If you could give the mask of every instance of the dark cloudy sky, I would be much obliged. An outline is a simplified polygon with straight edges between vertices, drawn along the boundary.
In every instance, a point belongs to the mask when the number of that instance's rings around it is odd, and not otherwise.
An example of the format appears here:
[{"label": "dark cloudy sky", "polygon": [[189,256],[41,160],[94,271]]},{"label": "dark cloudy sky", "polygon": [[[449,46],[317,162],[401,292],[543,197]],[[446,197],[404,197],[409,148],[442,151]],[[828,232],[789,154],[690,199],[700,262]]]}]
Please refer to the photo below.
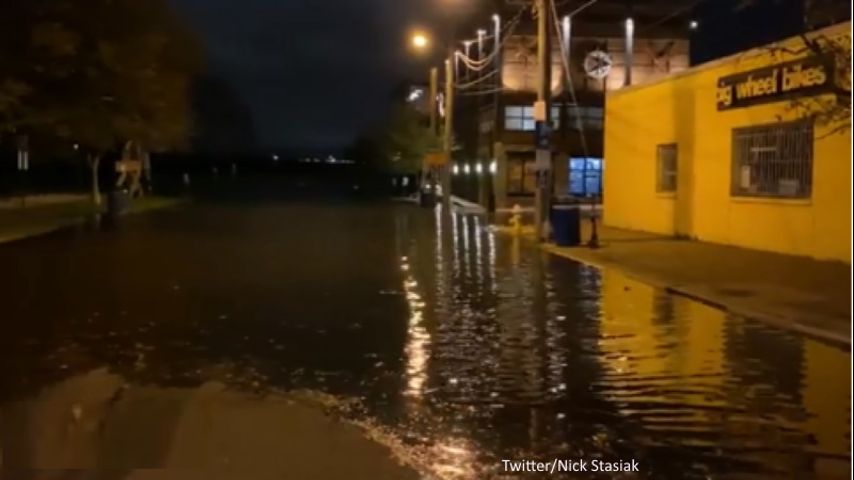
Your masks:
[{"label": "dark cloudy sky", "polygon": [[449,0],[171,0],[203,39],[208,56],[209,70],[228,81],[252,110],[260,145],[265,148],[302,147],[338,147],[347,144],[355,134],[367,127],[384,113],[389,101],[390,90],[406,77],[427,69],[407,54],[405,40],[408,29],[435,14],[436,3]]}]

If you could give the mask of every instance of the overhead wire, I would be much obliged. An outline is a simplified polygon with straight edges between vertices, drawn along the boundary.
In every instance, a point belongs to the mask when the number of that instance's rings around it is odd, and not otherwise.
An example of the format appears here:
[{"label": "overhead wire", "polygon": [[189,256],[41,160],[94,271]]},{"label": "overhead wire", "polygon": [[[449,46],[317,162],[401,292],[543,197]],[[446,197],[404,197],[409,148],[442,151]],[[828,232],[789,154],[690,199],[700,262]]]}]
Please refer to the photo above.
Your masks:
[{"label": "overhead wire", "polygon": [[[568,59],[569,53],[566,48],[567,43],[564,38],[559,19],[556,6],[554,0],[546,0],[549,4],[552,10],[553,22],[556,31],[561,53],[560,58],[570,95],[572,104],[575,108],[579,134],[583,153],[585,158],[589,158],[589,152],[586,139],[586,134],[584,130],[584,124],[579,115],[580,112],[577,97],[572,79],[571,71]],[[594,2],[588,2],[589,5]]]}]

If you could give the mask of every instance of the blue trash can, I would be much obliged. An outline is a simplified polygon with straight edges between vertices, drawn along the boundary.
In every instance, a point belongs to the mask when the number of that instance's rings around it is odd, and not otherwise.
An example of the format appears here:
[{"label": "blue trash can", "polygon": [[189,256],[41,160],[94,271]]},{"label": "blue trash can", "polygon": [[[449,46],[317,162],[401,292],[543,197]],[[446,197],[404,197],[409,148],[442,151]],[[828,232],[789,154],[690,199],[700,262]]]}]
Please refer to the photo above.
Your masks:
[{"label": "blue trash can", "polygon": [[556,205],[552,207],[551,215],[551,225],[556,246],[569,247],[579,246],[581,243],[581,220],[580,209],[578,205]]}]

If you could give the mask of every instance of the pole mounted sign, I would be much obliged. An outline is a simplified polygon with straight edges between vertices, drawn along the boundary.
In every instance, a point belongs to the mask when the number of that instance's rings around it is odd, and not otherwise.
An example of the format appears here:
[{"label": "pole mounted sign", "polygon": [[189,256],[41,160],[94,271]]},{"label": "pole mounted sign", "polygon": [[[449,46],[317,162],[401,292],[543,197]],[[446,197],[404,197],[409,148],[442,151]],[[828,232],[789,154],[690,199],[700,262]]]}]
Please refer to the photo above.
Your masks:
[{"label": "pole mounted sign", "polygon": [[549,123],[542,121],[537,121],[535,125],[536,148],[539,150],[551,150],[551,141],[552,127]]},{"label": "pole mounted sign", "polygon": [[717,85],[717,109],[720,111],[779,101],[793,97],[819,94],[828,91],[833,77],[832,63],[826,59],[818,56],[811,56],[805,58],[740,73],[720,78]]}]

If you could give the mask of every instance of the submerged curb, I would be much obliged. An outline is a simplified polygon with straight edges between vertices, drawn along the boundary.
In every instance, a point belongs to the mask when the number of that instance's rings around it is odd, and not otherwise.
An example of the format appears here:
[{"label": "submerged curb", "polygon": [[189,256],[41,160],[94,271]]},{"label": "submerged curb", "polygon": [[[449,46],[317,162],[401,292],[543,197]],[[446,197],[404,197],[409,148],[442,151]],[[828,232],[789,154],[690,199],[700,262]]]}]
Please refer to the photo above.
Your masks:
[{"label": "submerged curb", "polygon": [[647,275],[623,268],[618,262],[601,262],[583,255],[578,255],[566,250],[558,250],[552,243],[540,246],[543,250],[553,255],[602,270],[609,269],[616,270],[629,277],[673,294],[688,298],[740,317],[765,323],[772,326],[798,333],[803,335],[851,351],[851,338],[846,335],[833,331],[804,324],[795,318],[761,311],[736,305],[717,296],[689,286],[671,284],[651,275]]}]

